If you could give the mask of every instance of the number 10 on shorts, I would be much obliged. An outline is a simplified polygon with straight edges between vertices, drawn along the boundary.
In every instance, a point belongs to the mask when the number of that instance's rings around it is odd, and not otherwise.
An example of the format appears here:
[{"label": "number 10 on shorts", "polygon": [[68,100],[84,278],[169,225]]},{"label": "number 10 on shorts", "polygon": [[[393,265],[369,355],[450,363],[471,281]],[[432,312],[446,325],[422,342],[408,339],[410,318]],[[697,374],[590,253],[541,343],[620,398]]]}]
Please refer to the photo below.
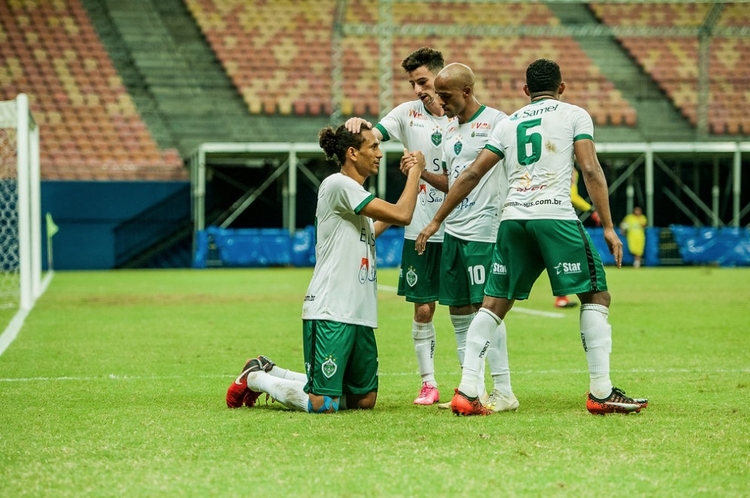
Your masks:
[{"label": "number 10 on shorts", "polygon": [[483,265],[477,265],[473,266],[468,266],[467,271],[472,285],[484,285],[486,276],[486,271]]}]

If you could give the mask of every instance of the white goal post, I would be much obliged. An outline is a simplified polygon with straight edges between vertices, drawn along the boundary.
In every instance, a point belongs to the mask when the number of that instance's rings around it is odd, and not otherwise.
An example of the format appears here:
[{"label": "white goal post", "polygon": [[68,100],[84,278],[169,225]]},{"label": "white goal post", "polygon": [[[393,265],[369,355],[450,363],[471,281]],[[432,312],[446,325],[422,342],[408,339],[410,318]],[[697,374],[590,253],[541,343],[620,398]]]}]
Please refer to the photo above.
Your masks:
[{"label": "white goal post", "polygon": [[15,100],[0,102],[0,310],[16,309],[24,315],[32,308],[37,297],[43,292],[41,277],[41,223],[39,145],[39,130],[30,112],[28,97],[20,93]]}]

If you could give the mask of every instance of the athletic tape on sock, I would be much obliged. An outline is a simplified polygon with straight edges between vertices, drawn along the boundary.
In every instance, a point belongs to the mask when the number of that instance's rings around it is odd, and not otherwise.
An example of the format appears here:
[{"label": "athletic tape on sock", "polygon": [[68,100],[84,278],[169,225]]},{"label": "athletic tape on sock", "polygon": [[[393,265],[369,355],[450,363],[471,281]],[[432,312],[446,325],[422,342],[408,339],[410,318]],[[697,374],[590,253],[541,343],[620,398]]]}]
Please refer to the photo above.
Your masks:
[{"label": "athletic tape on sock", "polygon": [[413,322],[412,335],[413,333],[413,339],[417,340],[424,339],[432,339],[435,335],[435,330],[433,326],[432,322],[426,323]]},{"label": "athletic tape on sock", "polygon": [[333,411],[336,412],[339,410],[339,403],[328,396],[323,396],[324,401],[323,405],[319,410],[314,410],[311,400],[308,400],[308,412],[313,413],[325,413],[329,411],[333,406]]}]

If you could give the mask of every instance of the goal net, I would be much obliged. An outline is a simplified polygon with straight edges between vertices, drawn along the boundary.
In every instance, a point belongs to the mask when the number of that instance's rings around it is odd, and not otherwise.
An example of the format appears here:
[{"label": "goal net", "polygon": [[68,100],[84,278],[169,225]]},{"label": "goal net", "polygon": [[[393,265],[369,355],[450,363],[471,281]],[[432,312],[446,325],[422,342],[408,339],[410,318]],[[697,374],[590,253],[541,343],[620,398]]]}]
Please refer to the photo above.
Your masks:
[{"label": "goal net", "polygon": [[39,173],[39,138],[38,129],[29,111],[28,98],[22,94],[12,101],[0,101],[0,315],[3,319],[0,323],[0,329],[4,328],[16,311],[30,309],[41,290],[41,251]]}]

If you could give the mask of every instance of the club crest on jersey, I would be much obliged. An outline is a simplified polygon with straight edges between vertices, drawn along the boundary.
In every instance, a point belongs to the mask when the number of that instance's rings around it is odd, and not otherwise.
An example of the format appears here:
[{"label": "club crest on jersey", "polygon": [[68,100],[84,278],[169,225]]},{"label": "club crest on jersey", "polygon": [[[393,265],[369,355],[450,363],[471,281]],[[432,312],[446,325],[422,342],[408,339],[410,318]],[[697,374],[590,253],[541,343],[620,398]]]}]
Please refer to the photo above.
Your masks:
[{"label": "club crest on jersey", "polygon": [[418,276],[413,267],[410,266],[409,269],[406,274],[406,281],[409,286],[413,288],[417,283],[418,279]]},{"label": "club crest on jersey", "polygon": [[321,370],[324,376],[329,379],[336,373],[338,368],[335,358],[330,354],[326,359],[321,365]]},{"label": "club crest on jersey", "polygon": [[454,145],[454,151],[457,156],[460,155],[462,148],[462,143],[459,141],[457,141]]},{"label": "club crest on jersey", "polygon": [[436,147],[440,145],[442,141],[442,135],[439,128],[436,128],[433,132],[431,136],[431,140],[434,146],[436,146]]}]

